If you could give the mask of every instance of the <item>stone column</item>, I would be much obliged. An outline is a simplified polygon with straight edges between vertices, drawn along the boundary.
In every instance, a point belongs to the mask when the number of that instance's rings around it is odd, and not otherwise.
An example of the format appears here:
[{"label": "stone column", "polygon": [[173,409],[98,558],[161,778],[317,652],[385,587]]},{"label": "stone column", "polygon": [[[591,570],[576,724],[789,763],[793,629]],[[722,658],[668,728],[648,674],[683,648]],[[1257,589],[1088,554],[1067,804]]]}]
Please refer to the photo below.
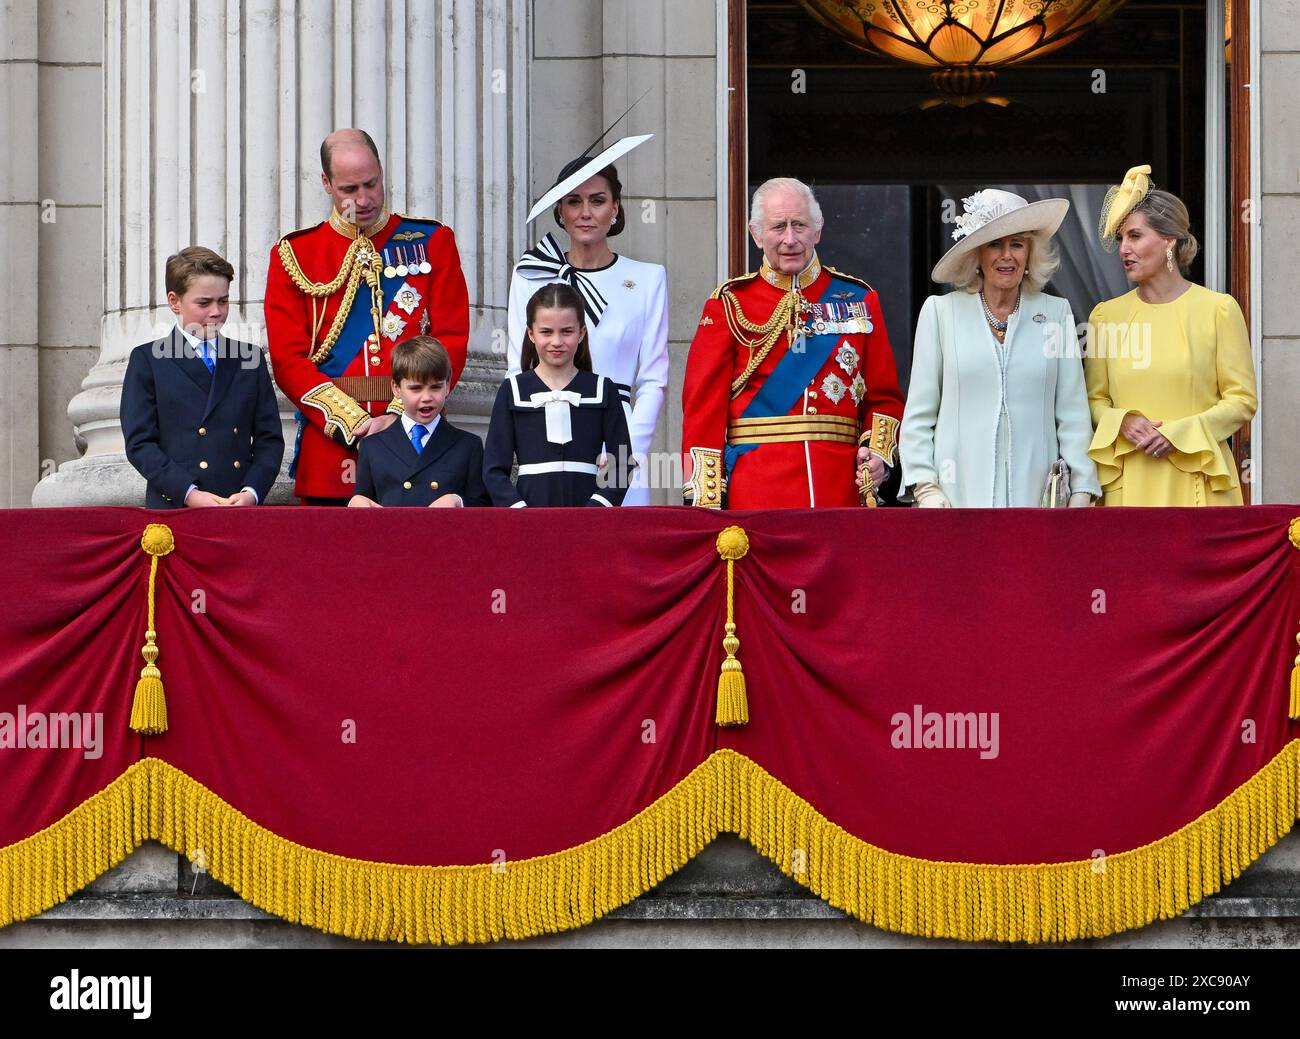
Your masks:
[{"label": "stone column", "polygon": [[[67,409],[87,452],[41,482],[32,498],[35,505],[142,504],[143,482],[126,461],[118,411],[126,359],[131,349],[171,324],[162,280],[166,256],[187,244],[207,244],[236,266],[228,335],[265,344],[262,305],[269,251],[282,233],[323,220],[330,208],[319,181],[319,143],[335,127],[357,125],[371,132],[383,157],[391,209],[441,220],[456,232],[471,298],[470,362],[451,408],[460,424],[483,428],[502,366],[493,349],[492,328],[503,326],[510,267],[520,247],[525,213],[526,103],[525,0],[262,0],[194,5],[107,0],[105,15],[105,104],[104,239],[106,262],[100,357]],[[282,478],[271,500],[290,501],[290,487]],[[282,404],[287,443],[292,443],[291,407]]]},{"label": "stone column", "polygon": [[0,453],[0,508],[25,504],[35,481],[39,464],[37,405],[39,394],[37,357],[39,298],[37,294],[39,204],[38,181],[39,149],[30,146],[32,129],[38,124],[37,0],[12,0],[0,4],[0,94],[6,102],[0,109],[0,134],[6,142],[29,141],[28,147],[6,147],[0,161],[0,254],[7,258],[0,266],[0,286],[5,302],[0,309],[0,441],[8,449]]}]

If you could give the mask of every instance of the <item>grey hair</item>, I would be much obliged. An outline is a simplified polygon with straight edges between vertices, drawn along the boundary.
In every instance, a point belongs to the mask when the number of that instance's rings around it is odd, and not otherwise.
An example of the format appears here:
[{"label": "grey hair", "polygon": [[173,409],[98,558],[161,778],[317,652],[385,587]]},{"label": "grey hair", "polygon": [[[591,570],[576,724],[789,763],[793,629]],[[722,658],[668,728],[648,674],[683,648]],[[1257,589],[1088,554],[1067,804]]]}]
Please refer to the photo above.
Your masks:
[{"label": "grey hair", "polygon": [[[1023,237],[1029,242],[1029,250],[1023,282],[1033,291],[1041,292],[1060,267],[1059,252],[1054,238],[1041,230],[1020,235],[1008,235],[1004,237]],[[982,288],[983,274],[979,264],[979,255],[981,246],[966,253],[961,259],[953,276],[952,283],[955,289],[971,293],[977,292]]]},{"label": "grey hair", "polygon": [[823,226],[824,221],[821,209],[811,188],[797,179],[786,177],[778,177],[767,180],[756,189],[753,196],[749,224],[750,231],[759,231],[763,227],[765,216],[765,204],[767,196],[775,192],[788,192],[800,195],[807,201],[811,222],[814,229],[820,231]]}]

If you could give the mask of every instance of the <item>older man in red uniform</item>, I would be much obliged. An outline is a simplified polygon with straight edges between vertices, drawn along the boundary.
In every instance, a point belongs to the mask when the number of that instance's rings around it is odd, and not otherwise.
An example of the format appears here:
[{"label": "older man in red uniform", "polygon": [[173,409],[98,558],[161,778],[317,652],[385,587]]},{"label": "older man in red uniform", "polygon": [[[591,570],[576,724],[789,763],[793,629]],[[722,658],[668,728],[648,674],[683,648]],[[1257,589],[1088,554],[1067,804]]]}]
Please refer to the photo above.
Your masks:
[{"label": "older man in red uniform", "polygon": [[321,145],[322,184],[335,205],[329,220],[284,236],[271,252],[264,306],[273,372],[280,389],[298,406],[299,431],[292,468],[296,493],[308,504],[345,504],[354,492],[358,442],[396,421],[402,409],[391,385],[391,353],[397,343],[423,333],[438,338],[453,362],[453,385],[465,366],[469,325],[467,289],[452,230],[432,220],[390,214],[385,205],[383,172],[373,140],[363,130],[347,129],[332,132]]},{"label": "older man in red uniform", "polygon": [[797,180],[781,178],[764,183],[756,192],[749,230],[765,256],[760,270],[723,283],[707,302],[688,355],[683,392],[683,454],[686,502],[702,508],[752,508],[875,505],[874,488],[884,480],[886,465],[893,465],[903,407],[894,360],[877,295],[866,282],[821,265],[816,253],[823,220],[812,190]]}]

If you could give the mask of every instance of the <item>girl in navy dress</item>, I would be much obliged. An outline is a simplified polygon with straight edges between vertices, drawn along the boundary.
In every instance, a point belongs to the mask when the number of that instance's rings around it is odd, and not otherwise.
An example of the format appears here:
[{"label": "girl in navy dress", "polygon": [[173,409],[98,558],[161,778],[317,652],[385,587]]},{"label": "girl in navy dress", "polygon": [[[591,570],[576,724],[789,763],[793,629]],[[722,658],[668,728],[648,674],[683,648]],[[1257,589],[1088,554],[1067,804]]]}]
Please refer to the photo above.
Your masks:
[{"label": "girl in navy dress", "polygon": [[[529,300],[526,313],[527,327],[521,354],[521,372],[507,377],[497,393],[485,446],[484,481],[496,506],[620,506],[635,466],[625,413],[617,385],[603,375],[593,374],[581,296],[566,282],[543,285]],[[518,461],[518,481],[511,483],[511,468]]]}]

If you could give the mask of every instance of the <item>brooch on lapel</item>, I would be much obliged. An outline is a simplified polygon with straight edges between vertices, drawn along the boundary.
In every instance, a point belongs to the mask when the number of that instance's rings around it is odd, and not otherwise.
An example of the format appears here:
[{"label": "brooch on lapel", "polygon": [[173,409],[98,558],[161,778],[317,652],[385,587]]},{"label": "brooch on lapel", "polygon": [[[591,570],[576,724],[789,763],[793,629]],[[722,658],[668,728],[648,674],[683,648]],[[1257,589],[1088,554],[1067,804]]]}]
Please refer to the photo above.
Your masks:
[{"label": "brooch on lapel", "polygon": [[1046,322],[1046,316],[1041,312],[1035,314],[1032,320],[1036,323],[1040,324]]}]

